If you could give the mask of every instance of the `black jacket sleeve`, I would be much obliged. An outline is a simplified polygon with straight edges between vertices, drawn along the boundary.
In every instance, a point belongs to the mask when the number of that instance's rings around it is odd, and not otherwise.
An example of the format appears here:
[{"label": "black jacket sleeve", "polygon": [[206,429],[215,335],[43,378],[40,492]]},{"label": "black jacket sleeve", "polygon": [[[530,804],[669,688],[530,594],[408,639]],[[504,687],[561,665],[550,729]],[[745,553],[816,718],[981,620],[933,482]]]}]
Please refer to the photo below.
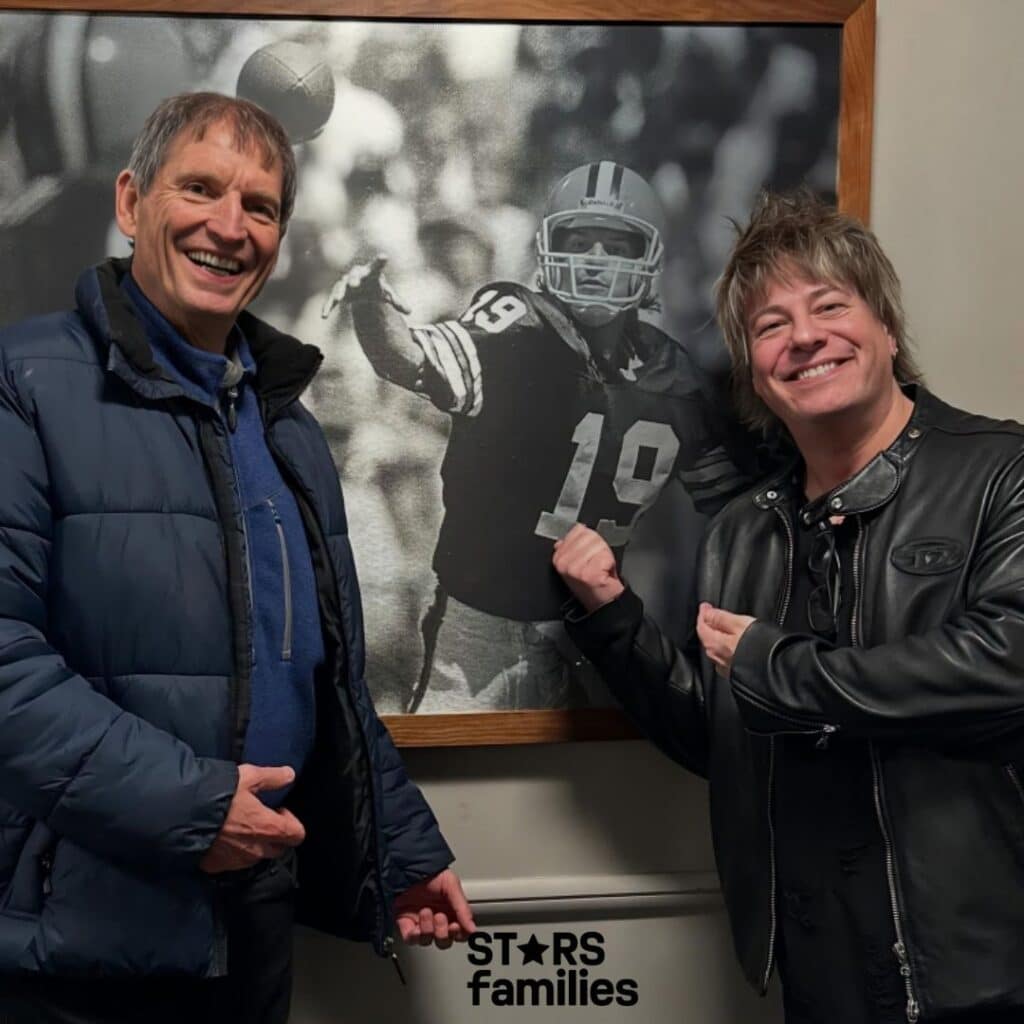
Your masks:
[{"label": "black jacket sleeve", "polygon": [[963,605],[939,626],[870,648],[834,648],[820,639],[789,633],[758,620],[741,638],[732,666],[732,688],[747,727],[760,733],[792,730],[794,722],[820,727],[827,724],[852,735],[872,739],[898,739],[944,748],[976,749],[996,743],[1001,750],[1024,749],[1024,455],[1019,455],[992,484],[990,501],[971,555]]},{"label": "black jacket sleeve", "polygon": [[588,615],[576,603],[570,603],[566,617],[567,631],[580,650],[595,666],[634,723],[668,756],[690,770],[706,777],[708,761],[708,735],[705,716],[704,693],[699,674],[699,658],[693,642],[681,653],[643,611],[642,600],[629,588],[620,597]]}]

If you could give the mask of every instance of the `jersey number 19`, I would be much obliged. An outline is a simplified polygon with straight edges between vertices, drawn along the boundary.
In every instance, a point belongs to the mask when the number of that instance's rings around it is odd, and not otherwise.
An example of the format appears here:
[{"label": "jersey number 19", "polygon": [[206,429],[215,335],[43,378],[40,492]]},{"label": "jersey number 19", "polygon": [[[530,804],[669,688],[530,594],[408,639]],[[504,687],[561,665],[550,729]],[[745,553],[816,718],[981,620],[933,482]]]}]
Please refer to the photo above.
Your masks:
[{"label": "jersey number 19", "polygon": [[[625,432],[613,483],[616,496],[620,502],[638,506],[628,523],[622,524],[612,519],[600,518],[595,528],[611,547],[621,547],[627,543],[638,515],[653,503],[671,472],[679,449],[679,441],[671,427],[666,424],[639,419]],[[554,510],[541,512],[535,528],[536,535],[553,540],[562,538],[579,519],[598,454],[605,418],[603,414],[589,411],[578,423],[572,436],[576,448]],[[654,463],[649,479],[636,476],[641,447],[655,451]]]}]

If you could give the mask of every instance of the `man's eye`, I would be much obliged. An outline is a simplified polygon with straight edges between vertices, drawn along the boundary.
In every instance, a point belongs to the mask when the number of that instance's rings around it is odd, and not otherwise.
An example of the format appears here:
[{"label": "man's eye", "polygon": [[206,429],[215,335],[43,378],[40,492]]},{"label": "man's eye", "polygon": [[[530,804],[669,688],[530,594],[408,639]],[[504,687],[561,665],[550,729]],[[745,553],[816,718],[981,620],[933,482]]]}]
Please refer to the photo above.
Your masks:
[{"label": "man's eye", "polygon": [[775,321],[768,321],[761,324],[756,327],[755,332],[755,337],[761,337],[769,333],[782,326],[782,320],[777,320]]},{"label": "man's eye", "polygon": [[185,190],[190,193],[197,195],[206,195],[208,191],[205,185],[200,182],[191,182],[185,185]]}]

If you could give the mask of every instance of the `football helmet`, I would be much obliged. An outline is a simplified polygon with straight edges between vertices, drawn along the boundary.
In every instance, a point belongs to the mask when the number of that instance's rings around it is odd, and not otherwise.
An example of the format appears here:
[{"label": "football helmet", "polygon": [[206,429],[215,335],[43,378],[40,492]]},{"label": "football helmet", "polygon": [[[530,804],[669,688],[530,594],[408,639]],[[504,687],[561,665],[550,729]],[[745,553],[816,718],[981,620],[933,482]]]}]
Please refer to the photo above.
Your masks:
[{"label": "football helmet", "polygon": [[[640,175],[619,163],[602,161],[578,166],[559,181],[551,193],[535,240],[542,288],[567,306],[573,317],[591,326],[603,325],[626,310],[653,303],[653,289],[663,262],[663,214],[653,190]],[[602,229],[635,239],[634,256],[611,255],[597,242],[585,252],[568,252],[564,246],[565,234],[575,229]]]},{"label": "football helmet", "polygon": [[183,27],[172,20],[98,15],[77,15],[66,17],[47,16],[28,26],[15,53],[12,80],[16,88],[9,98],[13,114],[16,140],[28,177],[48,175],[109,180],[127,163],[134,139],[158,101],[194,87],[196,70],[186,43]]}]

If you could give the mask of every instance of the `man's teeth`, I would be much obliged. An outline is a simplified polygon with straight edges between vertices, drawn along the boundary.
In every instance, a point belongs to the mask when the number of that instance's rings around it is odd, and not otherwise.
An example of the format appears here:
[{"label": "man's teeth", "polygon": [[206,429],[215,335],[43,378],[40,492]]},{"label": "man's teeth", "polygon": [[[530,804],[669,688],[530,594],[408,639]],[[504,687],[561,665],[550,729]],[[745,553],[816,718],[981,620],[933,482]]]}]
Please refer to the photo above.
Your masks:
[{"label": "man's teeth", "polygon": [[225,273],[235,274],[239,272],[241,268],[239,261],[225,257],[221,257],[211,253],[200,251],[192,251],[187,253],[188,258],[194,262]]},{"label": "man's teeth", "polygon": [[800,371],[795,378],[797,380],[803,380],[822,375],[837,367],[839,363],[832,361]]}]

